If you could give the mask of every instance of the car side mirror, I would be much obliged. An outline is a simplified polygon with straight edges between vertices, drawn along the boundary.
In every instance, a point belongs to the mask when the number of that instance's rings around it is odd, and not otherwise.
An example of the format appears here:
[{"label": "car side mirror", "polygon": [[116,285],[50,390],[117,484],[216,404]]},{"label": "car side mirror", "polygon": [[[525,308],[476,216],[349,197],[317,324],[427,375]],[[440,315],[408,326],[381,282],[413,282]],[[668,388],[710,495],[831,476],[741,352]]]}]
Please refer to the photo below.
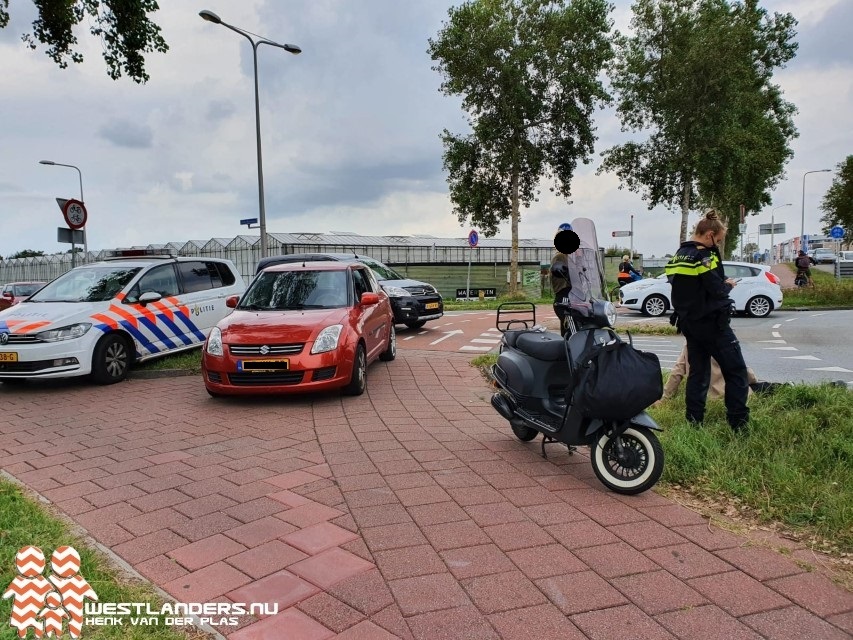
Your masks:
[{"label": "car side mirror", "polygon": [[239,296],[234,295],[236,296],[230,296],[225,300],[226,307],[231,308],[236,308],[239,301]]},{"label": "car side mirror", "polygon": [[2,293],[2,297],[4,298],[11,299],[13,298],[13,296],[12,292],[8,291],[6,291]]},{"label": "car side mirror", "polygon": [[360,302],[361,306],[369,306],[373,305],[378,304],[379,300],[378,294],[371,292],[366,292],[362,294]]},{"label": "car side mirror", "polygon": [[156,292],[145,292],[139,296],[138,301],[139,304],[146,305],[161,300],[162,295]]}]

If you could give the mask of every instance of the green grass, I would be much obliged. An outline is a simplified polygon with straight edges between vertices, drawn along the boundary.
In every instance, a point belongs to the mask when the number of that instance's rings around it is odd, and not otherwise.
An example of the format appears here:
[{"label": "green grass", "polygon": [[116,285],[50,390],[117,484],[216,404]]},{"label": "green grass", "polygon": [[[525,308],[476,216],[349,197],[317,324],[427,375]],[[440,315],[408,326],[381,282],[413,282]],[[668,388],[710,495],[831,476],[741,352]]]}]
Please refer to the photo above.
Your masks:
[{"label": "green grass", "polygon": [[665,429],[660,437],[667,455],[663,481],[687,487],[693,494],[713,499],[722,495],[743,505],[760,521],[781,523],[806,535],[817,534],[845,553],[853,550],[853,393],[840,387],[799,385],[782,388],[771,396],[753,395],[750,401],[751,423],[748,437],[735,437],[725,420],[725,408],[721,399],[709,401],[704,428],[696,429],[686,424],[683,393],[655,408],[649,412]]},{"label": "green grass", "polygon": [[134,367],[134,370],[147,371],[176,369],[189,370],[197,373],[201,373],[201,348],[176,354],[170,355],[144,362]]},{"label": "green grass", "polygon": [[[783,308],[800,307],[818,308],[823,307],[842,307],[849,308],[853,307],[853,279],[836,279],[834,275],[812,267],[811,272],[815,287],[792,288],[784,290]],[[793,274],[795,270],[792,265],[788,265]]]},{"label": "green grass", "polygon": [[[22,547],[29,545],[39,546],[46,555],[49,570],[49,556],[58,546],[71,545],[79,552],[82,560],[81,572],[96,592],[100,602],[151,602],[153,608],[159,608],[160,602],[148,585],[122,577],[108,565],[106,561],[69,532],[64,523],[50,515],[45,508],[24,495],[17,486],[0,478],[0,580],[3,592],[15,576],[15,554]],[[207,636],[195,631],[179,631],[163,626],[163,620],[159,626],[129,626],[126,618],[124,626],[84,626],[82,638],[126,640],[140,638],[160,640],[186,640],[191,637],[202,638]],[[11,614],[11,600],[1,600],[0,608],[0,640],[12,640],[17,637],[15,630],[7,624]]]}]

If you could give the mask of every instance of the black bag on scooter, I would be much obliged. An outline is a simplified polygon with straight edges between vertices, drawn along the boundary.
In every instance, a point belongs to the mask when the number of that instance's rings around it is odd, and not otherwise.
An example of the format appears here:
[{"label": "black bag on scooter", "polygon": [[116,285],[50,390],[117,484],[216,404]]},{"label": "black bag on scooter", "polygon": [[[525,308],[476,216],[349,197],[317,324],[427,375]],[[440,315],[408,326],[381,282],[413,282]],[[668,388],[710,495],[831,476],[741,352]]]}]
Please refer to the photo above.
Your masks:
[{"label": "black bag on scooter", "polygon": [[638,350],[614,334],[612,340],[605,344],[594,343],[594,331],[590,331],[583,354],[576,364],[576,383],[574,388],[573,403],[586,417],[620,421],[631,419],[663,396],[663,385],[659,359],[655,354]]}]

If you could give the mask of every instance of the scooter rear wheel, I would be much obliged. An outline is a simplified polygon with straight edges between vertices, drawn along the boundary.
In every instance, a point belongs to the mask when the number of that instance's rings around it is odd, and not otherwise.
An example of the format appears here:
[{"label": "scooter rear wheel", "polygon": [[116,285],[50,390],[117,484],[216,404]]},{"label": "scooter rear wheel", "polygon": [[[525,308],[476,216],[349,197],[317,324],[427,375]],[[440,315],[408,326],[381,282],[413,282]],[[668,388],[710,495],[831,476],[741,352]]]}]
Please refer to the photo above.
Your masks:
[{"label": "scooter rear wheel", "polygon": [[640,494],[655,485],[662,473],[664,464],[664,454],[661,444],[653,432],[645,428],[631,426],[620,435],[623,450],[621,458],[616,449],[615,440],[612,435],[604,432],[600,433],[591,450],[591,460],[594,472],[601,482],[614,492],[626,495]]},{"label": "scooter rear wheel", "polygon": [[539,432],[533,428],[529,427],[520,420],[514,420],[510,422],[513,432],[518,439],[525,442],[533,440],[537,436]]}]

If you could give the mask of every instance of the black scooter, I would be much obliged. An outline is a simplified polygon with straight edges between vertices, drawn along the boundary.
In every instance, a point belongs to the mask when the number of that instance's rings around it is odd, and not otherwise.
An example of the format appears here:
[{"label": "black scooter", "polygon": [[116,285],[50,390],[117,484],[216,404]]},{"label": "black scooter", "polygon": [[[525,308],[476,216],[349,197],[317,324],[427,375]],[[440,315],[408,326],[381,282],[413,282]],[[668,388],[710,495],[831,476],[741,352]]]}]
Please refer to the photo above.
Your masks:
[{"label": "black scooter", "polygon": [[[492,375],[499,389],[491,399],[492,406],[510,422],[514,434],[522,441],[532,441],[539,433],[543,434],[542,455],[546,458],[545,443],[555,442],[567,445],[571,454],[577,445],[589,445],[593,470],[600,481],[613,491],[622,494],[638,494],[652,487],[661,478],[664,462],[663,450],[654,432],[662,430],[644,410],[628,420],[614,421],[585,416],[573,403],[575,374],[585,351],[591,343],[606,344],[618,338],[612,328],[615,321],[615,309],[610,302],[595,299],[585,302],[565,302],[564,337],[558,333],[529,328],[535,326],[535,306],[530,303],[508,303],[500,305],[497,315],[497,327],[503,334],[497,363],[492,367]],[[512,328],[523,324],[523,329]]]}]

